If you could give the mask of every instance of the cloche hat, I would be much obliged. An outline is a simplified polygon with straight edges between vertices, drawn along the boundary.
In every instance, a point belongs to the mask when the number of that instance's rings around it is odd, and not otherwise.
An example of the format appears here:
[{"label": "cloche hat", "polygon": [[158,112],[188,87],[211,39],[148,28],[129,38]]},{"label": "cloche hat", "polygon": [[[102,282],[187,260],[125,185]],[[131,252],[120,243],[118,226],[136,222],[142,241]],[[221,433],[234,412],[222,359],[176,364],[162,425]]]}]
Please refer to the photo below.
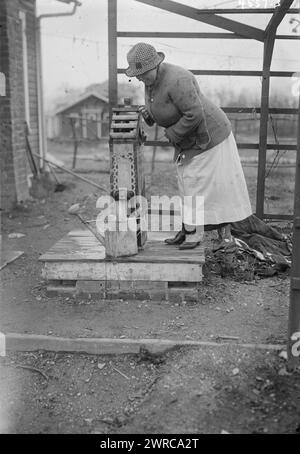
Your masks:
[{"label": "cloche hat", "polygon": [[130,49],[127,55],[127,59],[129,66],[125,71],[126,75],[129,77],[133,77],[144,73],[156,67],[164,60],[165,56],[163,52],[157,52],[153,46],[149,44],[145,43],[138,43]]}]

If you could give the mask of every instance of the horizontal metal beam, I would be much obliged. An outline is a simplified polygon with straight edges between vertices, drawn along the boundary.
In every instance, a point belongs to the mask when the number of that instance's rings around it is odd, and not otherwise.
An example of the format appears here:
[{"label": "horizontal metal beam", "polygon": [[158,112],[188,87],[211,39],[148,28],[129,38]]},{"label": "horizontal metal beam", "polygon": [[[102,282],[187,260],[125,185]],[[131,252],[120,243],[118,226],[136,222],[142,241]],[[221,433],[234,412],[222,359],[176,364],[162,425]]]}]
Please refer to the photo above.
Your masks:
[{"label": "horizontal metal beam", "polygon": [[201,10],[170,0],[135,0],[138,2],[151,6],[198,21],[223,29],[263,42],[264,40],[264,31],[258,28],[254,27],[211,13],[201,14]]},{"label": "horizontal metal beam", "polygon": [[[181,38],[194,39],[253,39],[248,37],[242,36],[235,33],[224,33],[188,32],[144,32],[134,31],[130,32],[124,31],[119,31],[116,35],[120,38],[166,38],[177,39]],[[300,35],[277,35],[275,39],[300,40]]]},{"label": "horizontal metal beam", "polygon": [[281,220],[293,220],[293,215],[281,214],[264,214],[263,217],[264,219]]},{"label": "horizontal metal beam", "polygon": [[[295,150],[297,149],[297,145],[295,144],[267,144],[267,149],[270,150],[275,150],[273,149],[280,150]],[[240,149],[259,149],[259,143],[238,143],[237,146]]]},{"label": "horizontal metal beam", "polygon": [[[222,110],[227,113],[231,113],[260,114],[262,108],[258,107],[222,107]],[[278,114],[297,115],[298,113],[298,109],[296,108],[269,108],[268,112],[270,113],[268,114]]]},{"label": "horizontal metal beam", "polygon": [[232,33],[217,33],[195,32],[150,32],[152,31],[147,32],[131,31],[133,32],[119,31],[117,34],[118,37],[128,38],[131,37],[140,37],[169,38],[193,38],[193,39],[197,38],[201,39],[205,38],[212,39],[226,38],[231,39],[235,38],[236,39],[242,39],[245,37]]},{"label": "horizontal metal beam", "polygon": [[293,40],[300,40],[300,35],[276,35],[275,38],[276,39]]},{"label": "horizontal metal beam", "polygon": [[[258,71],[228,70],[198,70],[190,69],[191,72],[196,75],[201,75],[206,76],[204,75],[227,76],[253,76],[262,77],[263,73],[262,71]],[[269,76],[278,77],[292,77],[295,72],[287,71],[271,71]],[[125,72],[125,68],[119,68],[118,70],[118,74],[124,74]]]},{"label": "horizontal metal beam", "polygon": [[[276,149],[285,150],[296,150],[298,145],[294,144],[268,144],[266,149],[272,150]],[[171,143],[167,141],[151,140],[143,142],[145,146],[153,146],[168,147],[172,147]],[[240,149],[259,149],[259,143],[237,143],[237,147]]]},{"label": "horizontal metal beam", "polygon": [[[198,13],[203,14],[212,14],[210,13],[217,14],[273,14],[276,10],[277,9],[271,8],[228,8],[220,9],[222,8],[216,9],[218,8],[212,9],[214,8],[210,9],[198,9]],[[292,14],[298,14],[299,10],[296,8],[289,8],[291,9],[287,11],[287,13]]]}]

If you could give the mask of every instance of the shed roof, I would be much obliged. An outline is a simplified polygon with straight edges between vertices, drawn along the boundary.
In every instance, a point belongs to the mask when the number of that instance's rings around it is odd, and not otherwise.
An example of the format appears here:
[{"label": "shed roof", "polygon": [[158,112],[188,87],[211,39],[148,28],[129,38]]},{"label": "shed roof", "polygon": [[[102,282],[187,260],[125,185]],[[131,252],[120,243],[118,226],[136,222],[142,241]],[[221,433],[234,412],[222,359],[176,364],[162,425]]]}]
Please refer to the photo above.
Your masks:
[{"label": "shed roof", "polygon": [[76,105],[92,96],[93,96],[102,101],[106,103],[108,103],[108,98],[101,94],[95,91],[87,91],[89,92],[85,92],[68,103],[56,110],[55,115],[60,114],[73,107]]}]

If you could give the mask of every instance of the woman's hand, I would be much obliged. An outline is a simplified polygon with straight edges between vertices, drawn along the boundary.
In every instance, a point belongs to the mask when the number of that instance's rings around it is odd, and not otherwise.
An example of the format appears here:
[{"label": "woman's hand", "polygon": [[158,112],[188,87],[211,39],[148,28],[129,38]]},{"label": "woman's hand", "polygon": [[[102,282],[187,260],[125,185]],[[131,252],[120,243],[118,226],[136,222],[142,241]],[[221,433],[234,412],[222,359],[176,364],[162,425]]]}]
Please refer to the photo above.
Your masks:
[{"label": "woman's hand", "polygon": [[152,117],[149,112],[145,106],[140,106],[138,110],[142,115],[146,123],[150,126],[151,126],[155,123]]}]

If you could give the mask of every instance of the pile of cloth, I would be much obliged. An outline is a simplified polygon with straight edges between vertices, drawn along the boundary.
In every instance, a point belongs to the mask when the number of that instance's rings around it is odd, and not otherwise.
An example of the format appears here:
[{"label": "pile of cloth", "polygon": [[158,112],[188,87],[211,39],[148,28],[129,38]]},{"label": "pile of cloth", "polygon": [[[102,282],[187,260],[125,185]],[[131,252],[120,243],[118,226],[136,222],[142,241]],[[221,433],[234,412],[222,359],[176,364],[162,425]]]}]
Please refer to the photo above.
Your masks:
[{"label": "pile of cloth", "polygon": [[251,216],[242,221],[231,223],[232,241],[223,241],[214,245],[212,249],[206,251],[206,263],[209,270],[224,277],[229,275],[237,280],[253,280],[256,276],[267,277],[286,272],[290,269],[291,265],[292,248],[291,235],[285,235],[252,214]]}]

